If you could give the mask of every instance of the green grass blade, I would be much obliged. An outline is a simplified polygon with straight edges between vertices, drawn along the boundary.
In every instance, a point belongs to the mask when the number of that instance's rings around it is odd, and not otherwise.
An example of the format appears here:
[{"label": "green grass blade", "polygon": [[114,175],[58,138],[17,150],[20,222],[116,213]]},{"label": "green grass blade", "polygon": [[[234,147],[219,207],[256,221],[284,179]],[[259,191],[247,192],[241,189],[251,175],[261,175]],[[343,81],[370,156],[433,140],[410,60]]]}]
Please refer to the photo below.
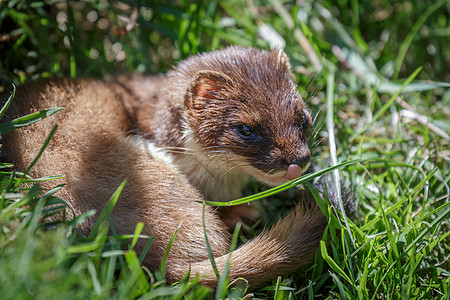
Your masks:
[{"label": "green grass blade", "polygon": [[354,140],[362,134],[376,122],[380,117],[386,113],[386,112],[395,101],[396,100],[398,96],[408,84],[412,82],[417,75],[422,69],[422,67],[419,67],[412,73],[402,85],[400,89],[385,103],[375,115],[371,121],[367,123],[359,130],[352,135],[349,139],[349,143],[353,142]]},{"label": "green grass blade", "polygon": [[372,299],[375,299],[375,295],[376,296],[378,291],[381,287],[385,278],[389,275],[389,271],[396,266],[397,266],[397,264],[405,255],[411,251],[413,247],[416,247],[416,244],[421,242],[427,233],[428,234],[431,230],[433,228],[442,222],[442,221],[450,216],[450,207],[447,207],[442,213],[413,240],[407,247],[407,248],[400,253],[398,258],[390,264],[383,276],[380,278],[379,282],[380,282],[377,286],[374,292]]},{"label": "green grass blade", "polygon": [[16,119],[12,121],[0,124],[0,132],[3,136],[4,135],[14,130],[30,125],[47,117],[52,115],[57,112],[64,108],[62,107],[55,107],[57,108],[52,108],[30,114]]},{"label": "green grass blade", "polygon": [[420,17],[415,23],[406,37],[400,46],[398,54],[395,60],[394,67],[394,73],[393,78],[397,78],[400,71],[401,66],[406,56],[408,49],[417,33],[422,26],[425,22],[435,11],[448,2],[448,0],[442,0],[436,2],[431,5],[422,13]]},{"label": "green grass blade", "polygon": [[174,242],[179,230],[181,227],[183,222],[181,221],[179,225],[177,226],[176,230],[172,236],[171,237],[161,261],[159,270],[160,274],[164,276],[165,274],[165,267],[168,256],[170,252],[170,250]]},{"label": "green grass blade", "polygon": [[321,240],[323,241],[320,241],[320,250],[321,254],[324,259],[329,265],[332,269],[342,277],[348,282],[351,284],[352,282],[348,276],[337,264],[329,255],[327,251],[327,249],[325,241]]},{"label": "green grass blade", "polygon": [[46,148],[50,142],[51,139],[55,133],[58,127],[56,124],[52,129],[43,145],[40,150],[38,154],[35,158],[30,164],[26,170],[23,174],[21,178],[18,182],[17,185],[22,181],[36,163]]},{"label": "green grass blade", "polygon": [[13,211],[17,208],[21,207],[28,204],[33,199],[37,197],[40,192],[40,187],[39,183],[35,183],[28,192],[23,198],[18,201],[14,202],[2,210],[6,213],[13,213]]},{"label": "green grass blade", "polygon": [[215,260],[209,241],[207,234],[205,220],[204,216],[205,216],[206,203],[203,203],[202,217],[203,227],[204,236],[208,254],[212,267],[217,278],[218,279],[220,279],[220,275],[216,265]]},{"label": "green grass blade", "polygon": [[274,299],[275,300],[280,300],[284,299],[284,294],[282,290],[280,290],[281,284],[281,277],[278,277],[277,280],[275,288]]},{"label": "green grass blade", "polygon": [[88,260],[87,264],[88,270],[91,276],[93,286],[94,290],[94,293],[98,295],[101,293],[101,285],[97,275],[96,268],[94,264],[90,258],[88,258]]},{"label": "green grass blade", "polygon": [[[409,199],[415,194],[433,177],[435,172],[436,172],[436,169],[433,169],[427,177],[417,184],[415,188],[405,196],[404,196],[392,206],[389,208],[387,208],[385,214],[388,215],[398,209]],[[376,217],[369,221],[364,224],[361,228],[362,231],[366,231],[369,228],[373,226],[379,221],[380,221],[381,216],[376,216]]]},{"label": "green grass blade", "polygon": [[122,191],[126,183],[125,179],[121,184],[116,190],[99,215],[93,228],[89,235],[89,238],[94,238],[101,224],[106,223],[110,216],[119,198],[120,194]]},{"label": "green grass blade", "polygon": [[155,239],[154,235],[153,237],[152,235],[147,242],[140,255],[139,259],[141,263],[142,263],[145,257],[148,252],[148,251],[150,248],[150,247]]},{"label": "green grass blade", "polygon": [[333,279],[335,283],[338,287],[340,294],[341,298],[340,296],[339,299],[348,299],[347,294],[349,294],[348,291],[337,275],[331,272],[330,271],[330,275]]},{"label": "green grass blade", "polygon": [[232,238],[230,245],[228,258],[224,269],[219,279],[216,291],[216,299],[225,299],[226,294],[227,290],[226,288],[228,281],[228,277],[231,265],[231,254],[235,249],[237,244],[238,236],[240,231],[241,225],[241,223],[237,223],[233,233]]},{"label": "green grass blade", "polygon": [[73,254],[80,253],[95,252],[100,250],[103,248],[106,237],[108,230],[108,224],[106,223],[101,223],[97,226],[96,230],[96,234],[94,239],[93,237],[91,242],[83,243],[77,245],[73,245],[67,249],[67,253]]},{"label": "green grass blade", "polygon": [[322,170],[320,170],[314,173],[307,174],[282,185],[278,186],[256,194],[231,201],[227,202],[223,202],[205,201],[206,204],[216,206],[231,206],[243,204],[276,194],[291,188],[309,181],[315,178],[325,174],[335,169],[340,168],[358,163],[365,161],[364,159],[353,159]]},{"label": "green grass blade", "polygon": [[139,238],[139,236],[141,233],[144,227],[144,223],[142,222],[138,222],[136,225],[132,241],[131,246],[131,248],[135,248],[134,247]]},{"label": "green grass blade", "polygon": [[[330,217],[330,215],[328,211],[328,206],[326,202],[322,199],[317,190],[311,183],[307,182],[305,184],[308,188],[312,195],[322,212],[328,220]],[[334,216],[332,213],[331,216]]]},{"label": "green grass blade", "polygon": [[[149,284],[141,267],[140,262],[135,251],[130,250],[125,253],[125,259],[128,266],[131,272],[131,274],[126,284],[130,291],[128,298],[133,297],[130,295],[140,295],[146,292],[150,288]],[[124,288],[125,292],[128,288]]]},{"label": "green grass blade", "polygon": [[119,253],[115,253],[115,255],[112,255],[108,257],[103,257],[105,258],[105,262],[102,268],[101,269],[101,284],[107,289],[111,289],[114,285],[114,273],[116,268],[117,258],[118,255],[123,255],[123,252]]},{"label": "green grass blade", "polygon": [[367,282],[369,271],[369,265],[372,261],[372,253],[374,245],[375,240],[373,240],[369,242],[369,251],[367,255],[367,258],[364,264],[363,273],[360,279],[358,289],[358,299],[368,299]]},{"label": "green grass blade", "polygon": [[9,107],[12,100],[15,96],[16,91],[16,87],[13,83],[13,90],[7,101],[5,103],[3,107],[1,108],[0,113],[0,120],[2,119],[5,113]]},{"label": "green grass blade", "polygon": [[[327,78],[327,88],[326,92],[327,100],[327,116],[326,120],[327,128],[329,139],[329,147],[330,151],[331,165],[334,166],[338,164],[336,149],[335,133],[334,114],[334,84],[335,76],[334,72],[330,72]],[[341,181],[340,175],[338,169],[334,169],[332,175],[333,173],[333,178],[336,189],[338,203],[347,231],[347,233],[350,238],[353,248],[355,248],[355,241],[350,228],[342,200],[341,189],[340,185]],[[346,239],[345,241],[346,248],[348,252],[349,250]],[[348,262],[351,264],[351,261]]]}]

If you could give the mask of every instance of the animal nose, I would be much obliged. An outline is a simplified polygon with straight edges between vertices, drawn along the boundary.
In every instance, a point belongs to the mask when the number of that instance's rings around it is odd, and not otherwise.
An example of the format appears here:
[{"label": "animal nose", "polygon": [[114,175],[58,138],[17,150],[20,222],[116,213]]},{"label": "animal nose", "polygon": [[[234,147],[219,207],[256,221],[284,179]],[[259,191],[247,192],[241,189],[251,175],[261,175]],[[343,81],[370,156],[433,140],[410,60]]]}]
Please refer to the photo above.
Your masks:
[{"label": "animal nose", "polygon": [[290,165],[293,164],[299,165],[302,169],[304,167],[308,164],[309,160],[310,162],[311,156],[309,152],[308,154],[300,156],[294,159],[289,162]]}]

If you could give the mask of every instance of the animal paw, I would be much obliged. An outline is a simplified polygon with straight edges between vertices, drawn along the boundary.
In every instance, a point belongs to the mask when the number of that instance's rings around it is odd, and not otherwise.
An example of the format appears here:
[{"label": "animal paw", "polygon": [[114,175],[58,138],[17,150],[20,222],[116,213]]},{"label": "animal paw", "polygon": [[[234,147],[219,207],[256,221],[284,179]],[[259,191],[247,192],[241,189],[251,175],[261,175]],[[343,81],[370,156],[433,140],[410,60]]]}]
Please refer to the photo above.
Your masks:
[{"label": "animal paw", "polygon": [[239,221],[241,224],[241,230],[245,233],[250,233],[252,226],[260,219],[261,215],[259,208],[256,205],[248,203],[249,204],[244,204],[235,206],[225,207],[221,207],[219,210],[221,218],[228,227],[233,230]]}]

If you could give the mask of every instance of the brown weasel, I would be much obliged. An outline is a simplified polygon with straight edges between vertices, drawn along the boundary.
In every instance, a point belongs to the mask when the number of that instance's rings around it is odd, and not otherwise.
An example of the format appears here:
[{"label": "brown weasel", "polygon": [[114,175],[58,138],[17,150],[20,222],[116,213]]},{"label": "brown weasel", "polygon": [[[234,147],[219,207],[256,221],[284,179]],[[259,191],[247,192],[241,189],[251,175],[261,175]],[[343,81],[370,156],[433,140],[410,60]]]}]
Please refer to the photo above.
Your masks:
[{"label": "brown weasel", "polygon": [[[175,162],[180,169],[208,200],[223,201],[240,197],[242,188],[251,176],[273,187],[299,177],[310,161],[310,151],[306,142],[311,124],[311,118],[293,82],[288,58],[282,50],[267,52],[251,48],[229,47],[227,49],[195,56],[180,63],[177,68],[166,75],[162,82],[150,83],[147,78],[141,79],[153,89],[150,102],[147,92],[135,104],[135,118],[139,129],[160,145],[175,150],[173,154]],[[136,78],[131,82],[126,82],[126,86],[133,90],[134,94],[142,94],[140,90],[146,84]]]},{"label": "brown weasel", "polygon": [[[22,170],[35,158],[46,136],[55,124],[59,124],[59,129],[30,174],[35,177],[62,174],[67,176],[57,182],[43,183],[44,187],[67,182],[58,195],[70,203],[76,214],[93,209],[99,212],[115,190],[124,179],[128,181],[112,214],[113,225],[119,233],[132,233],[138,220],[145,223],[143,234],[156,237],[144,261],[145,265],[154,270],[158,267],[167,245],[178,225],[182,224],[171,249],[166,265],[166,278],[170,283],[179,280],[190,270],[192,276],[200,275],[204,284],[214,287],[217,283],[206,249],[203,232],[202,204],[196,201],[209,200],[227,200],[240,195],[240,190],[248,175],[272,185],[298,177],[308,163],[310,155],[306,140],[311,120],[291,78],[287,56],[281,51],[266,52],[253,49],[229,48],[225,50],[195,56],[183,62],[165,77],[151,77],[133,81],[107,82],[95,80],[46,80],[31,82],[19,87],[6,119],[51,107],[64,106],[64,110],[37,123],[5,135],[2,148],[2,158],[15,163],[15,168]],[[289,273],[311,262],[327,223],[317,205],[309,203],[299,205],[276,225],[231,253],[232,262],[229,279],[245,278],[252,288],[281,275]],[[229,234],[225,224],[212,207],[206,207],[205,218],[207,233],[218,269],[222,272],[228,258]],[[95,219],[81,224],[83,232],[89,232]],[[136,128],[146,134],[147,139],[130,135]],[[142,242],[137,245],[138,252],[144,246]]]}]

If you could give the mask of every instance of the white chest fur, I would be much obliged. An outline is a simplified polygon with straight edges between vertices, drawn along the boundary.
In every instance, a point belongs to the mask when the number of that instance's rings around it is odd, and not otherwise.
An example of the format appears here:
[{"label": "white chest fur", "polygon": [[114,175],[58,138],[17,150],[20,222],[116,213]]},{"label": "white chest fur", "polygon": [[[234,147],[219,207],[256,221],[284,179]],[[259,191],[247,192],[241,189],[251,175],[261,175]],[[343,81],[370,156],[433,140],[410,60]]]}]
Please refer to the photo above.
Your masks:
[{"label": "white chest fur", "polygon": [[191,138],[187,138],[185,144],[186,149],[184,154],[174,154],[174,162],[184,174],[189,174],[188,177],[189,182],[199,189],[199,190],[206,199],[212,201],[228,201],[241,197],[241,193],[242,189],[248,181],[249,176],[240,170],[236,162],[235,154],[227,153],[210,153],[204,150]]}]

